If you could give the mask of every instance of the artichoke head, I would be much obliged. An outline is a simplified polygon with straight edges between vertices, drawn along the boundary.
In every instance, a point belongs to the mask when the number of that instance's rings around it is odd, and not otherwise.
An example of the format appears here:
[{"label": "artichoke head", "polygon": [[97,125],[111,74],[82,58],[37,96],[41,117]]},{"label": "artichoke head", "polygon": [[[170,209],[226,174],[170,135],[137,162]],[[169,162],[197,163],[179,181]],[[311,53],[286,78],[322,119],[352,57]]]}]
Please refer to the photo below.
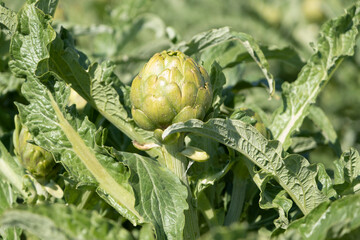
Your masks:
[{"label": "artichoke head", "polygon": [[21,124],[18,115],[15,118],[15,130],[13,134],[14,151],[20,160],[22,165],[35,177],[39,177],[42,178],[48,175],[52,171],[54,166],[55,166],[55,162],[51,153],[47,151],[40,147],[30,143],[32,139],[31,135],[28,130],[25,126]]},{"label": "artichoke head", "polygon": [[142,128],[147,130],[164,129],[173,123],[182,122],[192,119],[198,119],[202,120],[210,107],[212,102],[212,91],[209,77],[205,69],[196,63],[193,59],[178,51],[164,51],[154,55],[135,78],[132,83],[130,95],[130,99],[132,104],[132,112],[133,118],[137,125]]}]

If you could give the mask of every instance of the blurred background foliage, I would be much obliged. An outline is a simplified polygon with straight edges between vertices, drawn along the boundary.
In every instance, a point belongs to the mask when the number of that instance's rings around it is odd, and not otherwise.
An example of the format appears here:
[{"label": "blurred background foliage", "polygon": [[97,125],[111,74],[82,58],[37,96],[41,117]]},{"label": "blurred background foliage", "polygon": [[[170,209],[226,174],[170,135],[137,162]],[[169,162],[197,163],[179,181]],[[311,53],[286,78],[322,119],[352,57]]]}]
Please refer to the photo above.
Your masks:
[{"label": "blurred background foliage", "polygon": [[[291,82],[295,80],[303,64],[314,51],[312,43],[316,42],[321,25],[328,20],[342,14],[346,8],[357,1],[353,0],[258,0],[251,1],[237,0],[70,0],[60,0],[59,5],[54,17],[54,24],[60,29],[61,25],[71,32],[78,48],[88,56],[91,62],[110,60],[118,64],[116,71],[122,81],[129,84],[142,66],[155,52],[170,48],[182,41],[189,41],[191,37],[201,32],[220,27],[229,26],[233,31],[242,32],[252,35],[265,51],[276,49],[290,49],[280,52],[280,56],[268,57],[271,72],[277,80],[277,89],[281,90],[281,83],[285,81]],[[345,60],[321,94],[316,104],[323,109],[336,130],[343,150],[353,146],[360,150],[360,64],[360,54],[358,49],[353,57]],[[272,111],[281,104],[280,91],[272,100],[268,100],[268,95],[263,85],[263,76],[255,64],[242,63],[223,70],[227,79],[225,92],[228,96],[226,103],[228,109],[247,106],[262,110],[262,116],[267,116],[270,122]],[[298,136],[308,140],[307,149],[302,150],[294,146],[290,151],[301,152],[314,162],[324,162],[330,169],[332,161],[338,158],[337,154],[328,146],[323,138],[319,128],[307,118]],[[6,138],[13,129],[13,116],[16,112],[13,101],[22,101],[19,89],[22,81],[14,79],[12,87],[0,85],[0,138]],[[211,63],[205,59],[217,60],[223,68],[234,59],[240,47],[235,43],[228,43],[213,49],[205,50],[201,56],[194,56],[199,60],[204,60],[204,64],[208,71]],[[0,78],[6,76],[8,56],[6,56],[9,41],[1,33],[0,60]],[[16,11],[23,5],[24,0],[4,0],[6,6]],[[356,45],[360,47],[360,40]]]}]

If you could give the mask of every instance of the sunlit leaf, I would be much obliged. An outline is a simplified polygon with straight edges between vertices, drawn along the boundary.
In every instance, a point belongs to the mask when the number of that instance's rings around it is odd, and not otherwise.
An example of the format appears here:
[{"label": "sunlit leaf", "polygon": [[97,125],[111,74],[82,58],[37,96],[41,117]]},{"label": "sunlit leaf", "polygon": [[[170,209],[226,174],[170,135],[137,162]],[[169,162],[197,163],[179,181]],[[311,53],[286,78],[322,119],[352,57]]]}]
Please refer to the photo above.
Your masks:
[{"label": "sunlit leaf", "polygon": [[163,138],[175,132],[190,132],[213,139],[240,152],[249,159],[263,171],[273,177],[287,193],[305,215],[306,214],[326,199],[325,195],[319,190],[315,178],[317,174],[317,170],[316,166],[310,164],[305,158],[300,155],[290,155],[284,156],[279,142],[273,141],[269,141],[252,126],[239,120],[221,119],[210,119],[207,123],[197,120],[190,120],[184,123],[173,124],[164,131]]},{"label": "sunlit leaf", "polygon": [[59,204],[53,204],[51,205],[23,206],[5,211],[0,217],[0,224],[2,229],[6,229],[12,227],[18,227],[25,230],[42,239],[66,240],[71,239],[114,239],[129,240],[133,239],[130,233],[124,229],[117,223],[103,217],[97,213],[78,209],[72,206],[67,206]]},{"label": "sunlit leaf", "polygon": [[292,133],[299,129],[304,119],[308,114],[310,105],[315,102],[317,97],[341,62],[344,57],[353,55],[357,37],[360,24],[360,4],[357,4],[348,10],[346,15],[330,21],[323,25],[316,48],[317,50],[300,72],[296,81],[292,83],[285,82],[282,86],[282,92],[284,105],[276,111],[271,125],[269,126],[275,139],[280,141],[284,145],[285,149],[291,145],[290,138]]},{"label": "sunlit leaf", "polygon": [[[334,239],[339,239],[346,234],[350,233],[350,238],[352,231],[360,227],[360,194],[345,197],[334,202],[324,202],[312,211],[306,216],[292,223],[285,232],[284,234],[278,236],[277,239],[307,239],[311,240]],[[356,237],[357,235],[352,236]]]},{"label": "sunlit leaf", "polygon": [[201,33],[195,36],[187,43],[183,43],[179,44],[176,48],[181,51],[188,55],[191,55],[195,53],[200,52],[205,49],[225,42],[232,41],[238,41],[244,46],[248,53],[257,64],[261,70],[268,82],[270,95],[273,95],[275,90],[275,82],[272,75],[269,71],[269,65],[264,55],[259,46],[253,38],[249,35],[244,33],[238,32],[231,32],[228,27],[223,27],[225,28],[214,29],[207,32]]}]

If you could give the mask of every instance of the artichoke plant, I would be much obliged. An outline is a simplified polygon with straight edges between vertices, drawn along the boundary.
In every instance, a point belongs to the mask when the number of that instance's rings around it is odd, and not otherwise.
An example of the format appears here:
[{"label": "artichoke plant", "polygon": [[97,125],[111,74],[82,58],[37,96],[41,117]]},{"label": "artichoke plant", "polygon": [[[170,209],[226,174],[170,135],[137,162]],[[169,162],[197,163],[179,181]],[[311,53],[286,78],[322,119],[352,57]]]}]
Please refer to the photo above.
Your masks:
[{"label": "artichoke plant", "polygon": [[31,143],[30,142],[32,139],[31,135],[28,130],[25,126],[21,124],[18,115],[15,118],[15,130],[13,134],[14,151],[20,160],[22,165],[35,177],[39,178],[43,178],[49,175],[53,170],[54,165],[55,167],[55,162],[51,153],[47,151],[42,148]]},{"label": "artichoke plant", "polygon": [[205,69],[183,53],[179,51],[164,51],[154,55],[135,78],[132,83],[130,97],[132,105],[132,112],[133,118],[137,125],[146,130],[164,129],[173,123],[182,122],[192,119],[198,119],[202,120],[210,107],[212,100],[212,91],[209,77]]}]

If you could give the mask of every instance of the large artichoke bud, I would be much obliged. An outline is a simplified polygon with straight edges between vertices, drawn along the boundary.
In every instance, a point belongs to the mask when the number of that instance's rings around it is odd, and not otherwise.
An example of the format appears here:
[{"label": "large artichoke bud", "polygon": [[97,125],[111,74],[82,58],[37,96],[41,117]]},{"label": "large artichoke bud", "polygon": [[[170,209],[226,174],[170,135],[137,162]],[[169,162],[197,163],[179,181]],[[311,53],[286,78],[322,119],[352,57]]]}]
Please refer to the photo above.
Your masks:
[{"label": "large artichoke bud", "polygon": [[28,130],[25,126],[21,124],[18,115],[15,118],[15,129],[13,135],[14,150],[16,154],[20,160],[22,165],[35,177],[43,178],[49,174],[53,169],[55,162],[51,153],[47,151],[40,147],[30,143],[32,138]]},{"label": "large artichoke bud", "polygon": [[130,97],[132,105],[132,112],[133,118],[137,125],[146,130],[164,129],[173,123],[182,122],[192,119],[203,119],[212,102],[212,91],[208,74],[204,68],[196,63],[193,59],[178,51],[164,51],[154,55],[135,78],[132,83]]}]

